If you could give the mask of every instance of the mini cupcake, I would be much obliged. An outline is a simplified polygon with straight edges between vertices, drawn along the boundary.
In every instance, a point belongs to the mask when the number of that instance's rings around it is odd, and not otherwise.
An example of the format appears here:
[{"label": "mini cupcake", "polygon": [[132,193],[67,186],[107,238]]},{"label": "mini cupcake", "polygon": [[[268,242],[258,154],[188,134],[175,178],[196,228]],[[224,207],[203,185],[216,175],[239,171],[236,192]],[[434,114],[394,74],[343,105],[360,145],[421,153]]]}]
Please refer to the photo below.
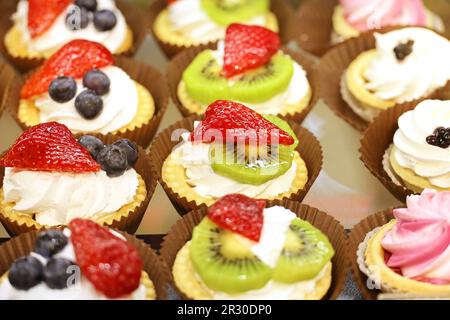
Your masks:
[{"label": "mini cupcake", "polygon": [[[116,65],[113,56],[106,48],[99,44],[85,40],[74,40],[65,45],[55,53],[39,68],[28,77],[18,92],[17,88],[11,94],[20,94],[20,100],[14,110],[13,114],[24,128],[50,121],[56,121],[65,125],[74,133],[88,133],[117,134],[132,138],[145,146],[149,143],[160,121],[167,104],[167,99],[155,99],[146,83],[145,86],[130,77],[126,69],[121,69],[120,64]],[[143,65],[140,71],[147,76],[160,74]],[[164,87],[164,80],[160,78],[162,87]],[[161,88],[162,94],[166,93],[165,88]],[[155,94],[161,95],[160,91]]]},{"label": "mini cupcake", "polygon": [[[238,24],[231,24],[226,30],[225,40],[218,43],[217,48],[213,46],[209,49],[192,48],[180,54],[171,62],[168,72],[169,84],[172,96],[184,115],[197,114],[203,114],[209,104],[217,100],[224,99],[238,101],[260,113],[284,116],[300,121],[304,118],[314,102],[312,98],[312,89],[310,82],[313,71],[313,62],[308,58],[280,47],[281,42],[278,34],[263,27]],[[303,68],[302,63],[307,67],[308,72]]]},{"label": "mini cupcake", "polygon": [[[127,7],[127,18],[117,6],[114,0],[19,0],[17,4],[17,10],[9,17],[5,15],[4,19],[12,19],[13,23],[5,33],[3,40],[7,55],[14,61],[18,63],[18,68],[27,69],[29,64],[37,65],[41,59],[48,58],[68,42],[77,39],[83,39],[97,42],[103,45],[114,54],[130,53],[136,49],[134,42],[143,40],[143,36],[137,30],[132,30],[127,19],[139,20],[141,17]],[[8,9],[6,4],[4,10]]]},{"label": "mini cupcake", "polygon": [[[203,121],[192,123],[195,119],[191,118],[184,120],[188,125],[177,124],[165,130],[153,143],[150,152],[153,168],[166,192],[181,214],[185,213],[202,205],[209,205],[228,193],[240,193],[251,197],[269,199],[280,199],[285,198],[302,199],[320,170],[322,159],[320,146],[315,138],[306,130],[291,126],[279,118],[267,115],[263,117],[251,109],[235,102],[218,100],[207,108]],[[180,138],[179,133],[184,141],[173,149],[175,141]],[[303,152],[309,153],[305,162]]]},{"label": "mini cupcake", "polygon": [[[168,279],[166,268],[154,252],[144,244],[131,236],[125,236],[117,232],[101,226],[89,220],[74,219],[64,231],[54,230],[49,230],[37,233],[28,233],[12,240],[0,248],[1,257],[9,260],[9,268],[0,279],[0,300],[149,300],[162,299],[166,297],[165,286]],[[16,244],[16,250],[11,251],[16,256],[13,262],[10,255],[3,257],[5,251],[11,242]],[[24,251],[21,257],[17,250]],[[155,274],[156,269],[160,274]]]},{"label": "mini cupcake", "polygon": [[[173,227],[164,240],[161,252],[163,257],[171,268],[175,284],[183,297],[198,300],[256,300],[260,299],[275,300],[321,300],[329,291],[334,276],[339,277],[339,271],[334,270],[336,260],[331,261],[336,252],[327,235],[305,219],[301,219],[302,215],[280,205],[271,206],[264,200],[257,200],[238,194],[229,194],[220,199],[209,208],[191,212]],[[343,233],[343,228],[335,224],[334,229],[335,234]],[[328,217],[324,215],[316,218],[322,222]]]},{"label": "mini cupcake", "polygon": [[[355,227],[358,234],[364,229],[367,234],[359,246],[356,255],[359,270],[354,269],[355,274],[361,272],[368,277],[370,288],[390,293],[394,292],[399,293],[412,294],[419,297],[436,298],[450,293],[450,275],[448,270],[450,241],[449,235],[450,195],[448,191],[439,192],[435,190],[427,189],[420,195],[414,195],[407,197],[407,207],[393,210],[394,219],[385,224],[380,221],[390,219],[388,215],[367,218],[364,223],[367,227],[363,227],[362,223]],[[350,242],[358,238],[352,230]],[[367,293],[367,286],[362,290]],[[372,230],[366,230],[369,226]]]},{"label": "mini cupcake", "polygon": [[67,127],[54,121],[32,127],[23,133],[14,144],[0,159],[0,166],[5,168],[1,180],[0,199],[0,219],[8,232],[13,235],[50,226],[65,225],[75,218],[88,218],[104,224],[132,232],[136,231],[148,204],[156,183],[149,171],[145,152],[128,139],[118,140],[108,146],[101,140],[93,136],[81,136],[77,141]]}]

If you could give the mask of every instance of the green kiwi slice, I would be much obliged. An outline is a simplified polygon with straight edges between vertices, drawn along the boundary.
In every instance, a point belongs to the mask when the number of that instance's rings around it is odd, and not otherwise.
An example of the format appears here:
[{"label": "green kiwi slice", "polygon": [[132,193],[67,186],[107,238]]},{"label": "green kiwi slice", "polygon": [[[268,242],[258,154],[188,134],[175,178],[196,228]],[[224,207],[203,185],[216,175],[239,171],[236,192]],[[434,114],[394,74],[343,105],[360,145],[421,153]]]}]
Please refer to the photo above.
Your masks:
[{"label": "green kiwi slice", "polygon": [[293,60],[288,56],[280,52],[274,55],[266,65],[246,72],[241,75],[234,78],[230,82],[221,75],[221,67],[218,63],[210,50],[205,50],[198,55],[186,69],[183,74],[183,78],[188,94],[195,100],[207,106],[218,99],[232,100],[250,104],[264,102],[269,100],[276,95],[285,91],[289,85],[294,72]]},{"label": "green kiwi slice", "polygon": [[243,244],[237,235],[218,227],[214,222],[205,217],[200,224],[195,227],[190,246],[190,257],[195,269],[203,281],[210,289],[231,294],[244,292],[257,289],[264,287],[271,277],[272,269],[255,256],[248,247]]},{"label": "green kiwi slice", "polygon": [[334,250],[327,237],[319,230],[306,221],[296,218],[291,223],[287,235],[283,250],[273,272],[272,279],[279,282],[288,283],[292,283],[305,280],[310,280],[317,276],[322,269],[331,259],[334,254]]},{"label": "green kiwi slice", "polygon": [[239,22],[247,22],[253,18],[260,15],[264,15],[269,11],[270,5],[270,0],[201,0],[202,8],[212,20],[221,25],[226,26],[232,23]]}]

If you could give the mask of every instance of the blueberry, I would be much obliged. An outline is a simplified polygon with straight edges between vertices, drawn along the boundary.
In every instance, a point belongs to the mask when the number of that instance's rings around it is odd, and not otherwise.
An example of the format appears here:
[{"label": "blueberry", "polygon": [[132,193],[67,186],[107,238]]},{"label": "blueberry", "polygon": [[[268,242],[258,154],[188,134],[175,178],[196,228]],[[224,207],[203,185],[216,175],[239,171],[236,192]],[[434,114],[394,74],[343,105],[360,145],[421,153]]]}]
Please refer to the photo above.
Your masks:
[{"label": "blueberry", "polygon": [[9,281],[13,287],[19,290],[27,290],[39,284],[43,279],[43,272],[44,268],[40,261],[36,258],[31,256],[25,256],[27,257],[22,257],[13,262],[9,271],[8,276]]},{"label": "blueberry", "polygon": [[78,141],[91,155],[95,160],[98,154],[105,146],[103,142],[101,140],[94,136],[90,135],[82,135],[78,140]]},{"label": "blueberry", "polygon": [[114,28],[117,22],[117,20],[116,16],[112,11],[108,10],[98,10],[100,11],[95,11],[94,16],[94,24],[97,30],[100,31],[108,31]]},{"label": "blueberry", "polygon": [[48,91],[51,98],[55,101],[59,103],[64,103],[74,98],[76,94],[77,90],[77,85],[75,81],[72,77],[60,76],[53,80],[50,84]]},{"label": "blueberry", "polygon": [[95,11],[97,7],[97,0],[76,0],[74,4],[80,7],[84,8],[89,11]]},{"label": "blueberry", "polygon": [[99,70],[92,70],[84,75],[83,80],[83,85],[89,89],[93,90],[97,95],[103,95],[108,93],[110,89],[110,80],[106,74]]},{"label": "blueberry", "polygon": [[100,165],[102,169],[106,172],[109,177],[114,177],[121,176],[125,172],[128,167],[127,154],[123,150],[123,149],[116,145],[110,145],[101,150],[97,157],[97,161]]},{"label": "blueberry", "polygon": [[43,272],[44,280],[48,287],[52,289],[63,289],[69,287],[69,278],[73,275],[75,270],[72,268],[77,267],[75,263],[67,259],[61,258],[51,258],[47,263]]},{"label": "blueberry", "polygon": [[84,29],[88,26],[89,22],[89,18],[88,11],[84,8],[74,6],[68,13],[66,16],[66,25],[71,31]]},{"label": "blueberry", "polygon": [[131,141],[128,139],[123,139],[116,141],[113,145],[117,146],[123,150],[127,156],[128,168],[134,167],[137,161],[138,157],[138,149],[135,143]]},{"label": "blueberry", "polygon": [[86,90],[79,94],[75,100],[75,107],[82,117],[89,120],[96,118],[101,112],[103,108],[103,101],[101,97],[97,95],[94,91],[90,90]]},{"label": "blueberry", "polygon": [[35,247],[34,252],[35,252],[47,258],[49,258],[55,254],[59,252],[66,246],[68,242],[68,238],[61,231],[55,230],[42,231],[44,232],[39,233],[35,241]]}]

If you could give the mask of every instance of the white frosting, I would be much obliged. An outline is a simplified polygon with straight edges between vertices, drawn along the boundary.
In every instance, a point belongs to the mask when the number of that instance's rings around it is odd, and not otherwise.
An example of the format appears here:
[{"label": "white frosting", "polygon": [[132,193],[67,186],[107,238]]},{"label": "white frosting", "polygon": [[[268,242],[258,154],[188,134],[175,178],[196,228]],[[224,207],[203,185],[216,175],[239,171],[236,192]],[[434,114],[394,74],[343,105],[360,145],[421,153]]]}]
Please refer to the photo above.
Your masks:
[{"label": "white frosting", "polygon": [[125,19],[121,12],[116,7],[114,0],[97,0],[99,10],[106,9],[113,11],[117,19],[117,23],[113,29],[109,31],[101,32],[96,29],[91,19],[87,28],[73,31],[66,26],[66,15],[73,10],[71,4],[65,11],[60,14],[49,29],[37,37],[31,38],[28,28],[28,1],[24,0],[20,0],[16,12],[12,18],[16,26],[20,29],[23,36],[23,42],[27,43],[30,50],[40,52],[54,52],[67,43],[76,39],[83,39],[101,43],[112,52],[117,52],[121,47],[125,41],[127,34],[127,24]]},{"label": "white frosting", "polygon": [[[63,289],[51,289],[43,282],[28,290],[19,290],[13,287],[10,282],[6,280],[0,283],[0,300],[109,300],[105,295],[95,289],[95,288],[86,278],[81,275],[80,279],[73,284],[73,285]],[[66,247],[60,252],[53,257],[67,259],[71,261],[76,261],[75,253],[71,241],[69,241]],[[141,284],[136,290],[129,295],[119,299],[136,300],[144,300],[146,295],[146,288]],[[31,255],[40,260],[44,265],[48,262],[46,258],[33,252]],[[70,239],[70,230],[65,228],[64,232]]]},{"label": "white frosting", "polygon": [[5,175],[3,183],[4,201],[9,202],[15,202],[14,209],[24,213],[35,214],[35,219],[38,223],[51,226],[68,224],[73,218],[94,218],[99,219],[118,210],[125,205],[133,201],[139,183],[136,171],[132,169],[127,170],[122,176],[112,178],[107,176],[104,170],[93,173],[76,174],[38,171],[16,170],[12,168],[5,168]]},{"label": "white frosting", "polygon": [[204,197],[220,198],[228,194],[235,193],[243,194],[249,197],[270,198],[289,191],[296,174],[297,165],[293,160],[291,168],[282,175],[260,185],[253,185],[240,183],[229,178],[219,175],[212,170],[210,156],[210,149],[213,144],[199,143],[194,143],[188,141],[189,133],[183,134],[184,143],[173,152],[179,152],[180,163],[186,170],[187,181],[194,189],[199,194]]},{"label": "white frosting", "polygon": [[[179,32],[185,37],[198,41],[207,42],[225,38],[226,27],[218,24],[211,19],[202,8],[200,0],[178,0],[168,6],[168,16],[172,26],[173,30]],[[253,18],[249,21],[239,21],[239,22],[248,24],[266,26],[266,17],[262,15]]]},{"label": "white frosting", "polygon": [[445,101],[437,100],[426,100],[418,104],[415,109],[407,112],[400,116],[398,121],[399,127],[394,136],[394,156],[398,163],[403,167],[411,169],[418,175],[427,178],[432,185],[443,188],[450,188],[450,147],[446,149],[431,145],[426,142],[427,136],[431,135],[437,127],[450,127],[450,100]]},{"label": "white frosting", "polygon": [[109,78],[111,84],[109,93],[105,95],[101,96],[103,101],[103,109],[99,115],[94,119],[89,120],[82,117],[75,108],[75,100],[78,95],[86,89],[82,84],[82,79],[77,79],[77,95],[71,100],[64,103],[59,103],[53,100],[47,92],[41,95],[35,102],[36,107],[40,110],[40,123],[55,121],[65,125],[74,132],[97,132],[105,134],[118,130],[132,122],[138,110],[138,95],[135,82],[129,76],[125,71],[115,66],[109,66],[101,69]]},{"label": "white frosting", "polygon": [[[447,60],[450,55],[450,41],[434,32],[424,28],[412,28],[404,28],[383,34],[375,34],[376,42],[376,56],[371,62],[364,74],[365,78],[367,79],[366,88],[374,93],[379,98],[385,100],[393,100],[396,102],[403,102],[419,98],[431,93],[436,89],[445,85],[450,78],[450,65]],[[394,53],[394,48],[400,43],[406,43],[409,39],[414,41],[412,53],[406,57],[403,61],[398,61]]]}]

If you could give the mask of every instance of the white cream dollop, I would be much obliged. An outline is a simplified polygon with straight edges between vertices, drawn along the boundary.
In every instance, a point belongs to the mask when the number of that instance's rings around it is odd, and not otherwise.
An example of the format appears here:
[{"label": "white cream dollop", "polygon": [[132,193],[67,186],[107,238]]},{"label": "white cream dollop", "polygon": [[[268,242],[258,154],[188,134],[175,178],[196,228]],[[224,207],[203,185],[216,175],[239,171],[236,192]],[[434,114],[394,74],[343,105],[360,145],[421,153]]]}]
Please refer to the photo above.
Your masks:
[{"label": "white cream dollop", "polygon": [[418,175],[422,177],[427,178],[432,185],[443,188],[450,188],[450,148],[442,148],[428,144],[426,138],[433,134],[434,130],[439,127],[450,128],[450,100],[445,101],[437,100],[426,100],[418,104],[416,108],[401,115],[398,120],[399,129],[395,132],[394,139],[394,144],[395,148],[393,150],[396,161],[403,167],[411,169]]},{"label": "white cream dollop", "polygon": [[[178,0],[169,5],[168,10],[168,16],[174,31],[181,33],[183,36],[194,40],[203,42],[214,41],[225,37],[226,26],[220,25],[213,21],[202,8],[200,0]],[[255,17],[249,21],[239,21],[242,23],[264,26],[266,25],[266,17],[262,15]]]},{"label": "white cream dollop", "polygon": [[91,218],[100,219],[118,210],[125,205],[133,201],[139,184],[136,171],[132,169],[127,170],[124,174],[118,177],[109,178],[103,170],[93,173],[75,174],[65,173],[19,170],[11,168],[5,168],[5,175],[3,183],[4,201],[8,203],[15,202],[14,209],[24,213],[35,214],[35,219],[38,223],[51,226],[68,224],[73,218]]},{"label": "white cream dollop", "polygon": [[[51,289],[43,282],[28,290],[19,290],[13,287],[7,279],[0,283],[0,300],[109,300],[105,295],[95,289],[95,288],[86,278],[81,275],[79,281],[75,281],[73,285],[63,289]],[[72,243],[73,242],[69,241],[65,248],[54,256],[56,258],[64,258],[72,261],[76,261],[76,258]],[[136,290],[129,295],[119,299],[138,300],[144,300],[146,295],[146,288],[141,284]],[[32,252],[30,255],[40,260],[44,265],[48,262],[46,258],[36,253]],[[64,234],[70,239],[70,230],[65,228]]]},{"label": "white cream dollop", "polygon": [[[411,27],[401,29],[383,34],[375,33],[376,43],[376,56],[371,62],[364,73],[365,78],[367,79],[366,88],[371,91],[379,98],[385,100],[393,100],[400,103],[422,97],[445,85],[450,78],[450,65],[447,60],[450,55],[450,41],[436,33],[430,30],[423,28]],[[403,60],[399,62],[394,53],[394,49],[398,44],[408,42],[409,39],[414,41],[412,52]]]},{"label": "white cream dollop", "polygon": [[49,29],[37,37],[31,38],[28,28],[28,1],[24,0],[20,0],[16,12],[12,18],[16,26],[20,29],[23,36],[22,41],[27,44],[31,51],[52,53],[56,51],[65,44],[76,39],[83,39],[101,43],[113,53],[117,52],[121,48],[127,37],[127,24],[123,15],[116,6],[114,0],[97,0],[99,10],[107,9],[113,11],[117,19],[117,23],[113,29],[108,31],[97,31],[91,19],[87,28],[79,30],[70,30],[66,24],[66,14],[73,12],[74,5],[70,5],[65,11],[60,14]]},{"label": "white cream dollop", "polygon": [[81,132],[97,132],[105,134],[118,130],[132,122],[138,110],[138,95],[136,85],[133,79],[131,79],[127,73],[118,67],[114,66],[109,66],[101,69],[110,79],[110,91],[101,97],[103,101],[103,108],[100,114],[94,119],[86,119],[82,117],[75,107],[75,99],[82,91],[86,90],[82,83],[82,79],[76,79],[77,83],[77,95],[71,100],[64,103],[59,103],[53,100],[47,92],[43,94],[35,100],[35,104],[40,112],[40,123],[55,121],[64,124],[74,133]]}]

